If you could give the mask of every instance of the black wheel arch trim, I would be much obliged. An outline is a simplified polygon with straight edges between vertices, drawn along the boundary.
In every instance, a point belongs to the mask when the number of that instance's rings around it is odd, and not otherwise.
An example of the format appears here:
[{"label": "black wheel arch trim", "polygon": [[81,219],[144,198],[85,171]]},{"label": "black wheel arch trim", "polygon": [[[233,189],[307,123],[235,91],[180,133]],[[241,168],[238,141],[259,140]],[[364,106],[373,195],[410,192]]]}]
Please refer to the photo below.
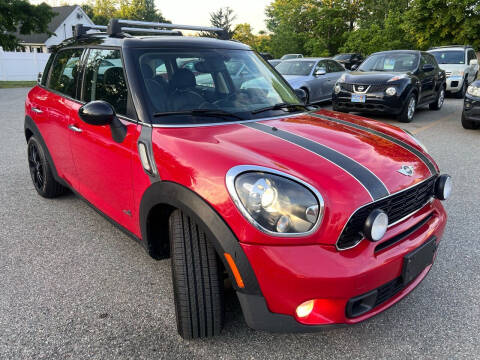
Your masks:
[{"label": "black wheel arch trim", "polygon": [[[157,205],[166,205],[180,209],[193,218],[202,228],[212,243],[216,251],[226,268],[235,289],[238,293],[243,293],[261,295],[261,291],[254,272],[247,257],[233,232],[217,212],[202,198],[197,194],[184,186],[174,182],[168,181],[157,181],[152,184],[144,193],[141,200],[139,216],[142,237],[144,244],[149,252],[152,250],[152,243],[149,237],[148,224],[150,211]],[[243,279],[244,284],[244,288],[239,288],[224,256],[225,252],[229,253],[233,258]]]},{"label": "black wheel arch trim", "polygon": [[57,182],[65,186],[69,187],[69,185],[59,176],[54,162],[51,156],[48,148],[37,126],[34,121],[30,116],[26,115],[24,123],[24,130],[26,141],[28,142],[27,132],[30,131],[41,144],[43,148],[48,161],[51,167],[52,174]]}]

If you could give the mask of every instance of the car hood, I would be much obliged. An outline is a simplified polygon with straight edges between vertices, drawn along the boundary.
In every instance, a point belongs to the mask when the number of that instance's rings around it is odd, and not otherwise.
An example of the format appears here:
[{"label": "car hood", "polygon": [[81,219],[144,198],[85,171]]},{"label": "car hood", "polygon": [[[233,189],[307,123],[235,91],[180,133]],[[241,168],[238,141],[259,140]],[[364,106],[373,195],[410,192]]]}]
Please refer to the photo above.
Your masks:
[{"label": "car hood", "polygon": [[400,76],[409,76],[409,73],[387,72],[367,72],[355,71],[346,74],[345,79],[345,83],[358,84],[387,84],[389,80],[395,77]]},{"label": "car hood", "polygon": [[[267,167],[296,177],[312,186],[321,193],[326,206],[324,221],[328,222],[329,231],[336,229],[339,235],[351,214],[361,206],[412,186],[434,175],[438,170],[429,156],[421,152],[421,148],[401,129],[357,116],[322,110],[314,113],[307,113],[273,119],[224,125],[186,128],[156,128],[152,135],[155,158],[162,180],[179,182],[199,194],[221,214],[242,241],[250,241],[245,229],[246,223],[239,226],[231,210],[236,208],[226,188],[225,181],[226,172],[237,165],[247,165]],[[316,242],[334,244],[337,237],[323,238],[321,226],[315,237]],[[406,176],[398,171],[405,165],[414,169],[412,176]]]},{"label": "car hood", "polygon": [[446,72],[463,71],[466,69],[466,65],[464,64],[439,64],[439,67]]}]

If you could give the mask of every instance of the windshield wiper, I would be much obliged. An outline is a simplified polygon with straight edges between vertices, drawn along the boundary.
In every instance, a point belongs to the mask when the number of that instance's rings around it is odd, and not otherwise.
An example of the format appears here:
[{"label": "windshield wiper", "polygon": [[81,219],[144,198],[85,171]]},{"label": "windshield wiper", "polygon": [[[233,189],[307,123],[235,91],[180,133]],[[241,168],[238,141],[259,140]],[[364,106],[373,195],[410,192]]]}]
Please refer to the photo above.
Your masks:
[{"label": "windshield wiper", "polygon": [[300,104],[283,103],[279,103],[272,106],[266,107],[251,111],[251,114],[256,114],[267,111],[272,110],[282,110],[280,109],[294,110],[294,108],[303,107],[301,108],[307,109],[306,105]]},{"label": "windshield wiper", "polygon": [[239,120],[246,120],[242,117],[233,113],[228,112],[220,110],[206,109],[194,109],[192,110],[179,111],[165,112],[159,112],[152,115],[154,117],[177,116],[185,115],[196,116],[218,117],[223,118],[228,117],[232,117]]}]

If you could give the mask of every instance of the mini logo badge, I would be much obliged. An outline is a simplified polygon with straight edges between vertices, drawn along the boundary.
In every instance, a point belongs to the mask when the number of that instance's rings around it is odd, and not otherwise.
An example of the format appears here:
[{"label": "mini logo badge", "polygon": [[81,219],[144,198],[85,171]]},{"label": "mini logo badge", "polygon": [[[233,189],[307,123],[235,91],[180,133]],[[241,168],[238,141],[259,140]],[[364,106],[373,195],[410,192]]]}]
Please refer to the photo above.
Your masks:
[{"label": "mini logo badge", "polygon": [[405,165],[404,165],[396,172],[398,172],[406,176],[413,176],[414,172],[414,170],[413,166]]},{"label": "mini logo badge", "polygon": [[357,87],[357,90],[360,91],[364,91],[365,87],[364,89],[364,86],[361,85]]}]

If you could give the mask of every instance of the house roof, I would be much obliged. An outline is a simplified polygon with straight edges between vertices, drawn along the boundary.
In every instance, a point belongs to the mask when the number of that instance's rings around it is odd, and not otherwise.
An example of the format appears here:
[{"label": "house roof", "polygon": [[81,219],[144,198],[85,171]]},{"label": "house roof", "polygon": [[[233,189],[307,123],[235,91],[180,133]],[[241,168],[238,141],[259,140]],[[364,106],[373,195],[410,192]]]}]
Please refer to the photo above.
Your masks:
[{"label": "house roof", "polygon": [[[52,7],[53,12],[56,14],[48,25],[48,31],[54,33],[57,29],[63,22],[77,7],[77,5],[71,5],[73,6],[68,6]],[[49,34],[45,33],[36,34],[34,33],[27,35],[22,35],[17,32],[15,35],[20,41],[20,42],[37,44],[41,43],[45,43],[50,36]]]}]

